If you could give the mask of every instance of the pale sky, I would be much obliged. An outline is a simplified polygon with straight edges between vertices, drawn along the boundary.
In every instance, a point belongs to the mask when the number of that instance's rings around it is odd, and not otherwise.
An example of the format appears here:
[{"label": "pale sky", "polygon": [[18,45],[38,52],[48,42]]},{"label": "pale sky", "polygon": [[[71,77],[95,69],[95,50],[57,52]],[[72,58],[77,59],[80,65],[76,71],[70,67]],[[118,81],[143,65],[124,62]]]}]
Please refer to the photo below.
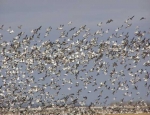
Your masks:
[{"label": "pale sky", "polygon": [[148,19],[144,22],[150,25],[149,17],[150,19],[150,6],[149,8],[150,1],[148,0],[134,0],[130,1],[130,0],[121,1],[117,0],[113,1],[95,0],[92,1],[88,0],[79,0],[75,1],[73,0],[69,1],[67,0],[63,1],[41,0],[30,0],[1,0],[0,3],[0,22],[5,25],[5,27],[11,26],[14,27],[21,24],[26,28],[32,28],[36,27],[40,25],[47,26],[51,25],[53,27],[57,26],[60,24],[66,24],[70,21],[72,21],[74,25],[79,26],[84,24],[88,24],[88,26],[94,25],[101,21],[104,22],[108,20],[109,19],[113,19],[115,24],[119,23],[120,22],[121,23],[129,17],[135,15],[136,19],[135,18],[134,22],[137,21],[142,17],[146,17]]}]

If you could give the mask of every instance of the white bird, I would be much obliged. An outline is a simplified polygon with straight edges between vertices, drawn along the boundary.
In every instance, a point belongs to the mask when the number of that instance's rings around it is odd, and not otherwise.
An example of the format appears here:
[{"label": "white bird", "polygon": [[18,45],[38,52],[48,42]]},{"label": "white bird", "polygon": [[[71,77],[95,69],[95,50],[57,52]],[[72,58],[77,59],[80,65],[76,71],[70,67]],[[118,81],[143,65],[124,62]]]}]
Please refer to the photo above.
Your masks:
[{"label": "white bird", "polygon": [[133,32],[136,34],[137,34],[140,32],[138,31]]},{"label": "white bird", "polygon": [[58,27],[57,30],[62,30],[64,28],[62,27]]},{"label": "white bird", "polygon": [[3,30],[3,26],[4,26],[3,24],[0,28],[0,30]]},{"label": "white bird", "polygon": [[52,27],[48,27],[46,30],[46,32],[47,32],[51,31]]},{"label": "white bird", "polygon": [[12,31],[11,29],[10,34],[14,33],[13,29]]},{"label": "white bird", "polygon": [[126,22],[125,23],[129,24],[128,23],[128,19],[124,21]]},{"label": "white bird", "polygon": [[31,33],[34,33],[35,31],[36,30],[31,30]]},{"label": "white bird", "polygon": [[17,27],[19,28],[20,30],[22,26],[23,25],[21,25]]},{"label": "white bird", "polygon": [[0,41],[3,37],[3,36],[0,32]]},{"label": "white bird", "polygon": [[9,27],[7,31],[10,32],[11,31],[11,27]]},{"label": "white bird", "polygon": [[109,31],[109,30],[110,29],[106,30],[106,33],[110,32]]},{"label": "white bird", "polygon": [[118,28],[114,31],[118,32],[119,30],[119,28]]},{"label": "white bird", "polygon": [[91,91],[88,91],[88,93],[91,93]]},{"label": "white bird", "polygon": [[44,37],[47,37],[49,34],[50,33],[45,33]]},{"label": "white bird", "polygon": [[90,31],[90,28],[89,28],[84,31],[86,32]]},{"label": "white bird", "polygon": [[136,30],[140,29],[139,28],[139,26],[136,26]]},{"label": "white bird", "polygon": [[15,40],[18,40],[19,38],[19,36],[14,37]]},{"label": "white bird", "polygon": [[73,24],[72,23],[71,20],[68,24],[69,25]]},{"label": "white bird", "polygon": [[103,22],[101,22],[97,24],[97,26],[101,27],[102,23]]},{"label": "white bird", "polygon": [[67,89],[70,90],[71,90],[72,86]]}]

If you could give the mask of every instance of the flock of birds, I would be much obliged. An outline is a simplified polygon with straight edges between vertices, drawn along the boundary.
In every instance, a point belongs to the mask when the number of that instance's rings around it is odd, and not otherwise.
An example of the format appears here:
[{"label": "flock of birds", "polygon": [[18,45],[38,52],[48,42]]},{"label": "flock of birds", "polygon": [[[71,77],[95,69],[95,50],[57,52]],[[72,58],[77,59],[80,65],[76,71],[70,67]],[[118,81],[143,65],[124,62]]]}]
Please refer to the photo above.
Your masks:
[{"label": "flock of birds", "polygon": [[[125,33],[131,26],[134,16],[125,20],[123,25],[112,31],[109,29],[103,31],[102,26],[113,22],[112,18],[105,22],[101,22],[97,24],[98,30],[92,33],[90,29],[87,25],[83,25],[79,28],[75,27],[71,27],[74,24],[70,21],[67,25],[72,28],[65,31],[65,25],[61,25],[57,28],[48,27],[45,32],[44,35],[40,33],[42,26],[31,30],[31,35],[25,35],[25,32],[21,31],[23,26],[21,25],[17,27],[21,32],[15,35],[15,31],[10,27],[7,29],[3,24],[0,28],[0,79],[1,83],[0,90],[0,108],[10,110],[14,108],[20,109],[24,108],[29,111],[37,103],[42,110],[52,107],[66,108],[77,106],[87,106],[86,101],[91,101],[88,107],[89,109],[94,106],[99,106],[106,105],[108,100],[117,100],[118,92],[123,92],[123,95],[119,101],[120,106],[129,98],[128,105],[131,105],[134,100],[135,95],[140,101],[136,103],[135,107],[140,106],[146,106],[146,104],[140,95],[139,89],[139,85],[142,81],[143,86],[147,92],[145,95],[148,99],[150,92],[150,42],[150,38],[145,37],[150,35],[150,30],[146,31],[141,31],[139,26],[136,27],[134,32],[130,31]],[[57,31],[59,36],[53,43],[50,35],[52,31]],[[2,32],[6,31],[13,36],[8,42]],[[93,100],[92,96],[95,94],[97,98]],[[145,18],[143,17],[139,20],[143,21]],[[133,36],[131,39],[130,35]]]}]

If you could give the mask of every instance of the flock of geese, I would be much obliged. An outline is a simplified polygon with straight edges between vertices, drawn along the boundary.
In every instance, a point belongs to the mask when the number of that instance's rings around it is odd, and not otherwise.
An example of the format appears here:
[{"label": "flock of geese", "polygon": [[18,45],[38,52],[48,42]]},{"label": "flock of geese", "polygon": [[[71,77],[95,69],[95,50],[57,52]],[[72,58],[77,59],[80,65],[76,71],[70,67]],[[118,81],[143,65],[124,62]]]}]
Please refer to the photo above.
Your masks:
[{"label": "flock of geese", "polygon": [[[105,22],[101,22],[94,26],[99,29],[93,32],[86,25],[83,25],[79,28],[72,26],[74,24],[70,21],[67,25],[61,25],[57,28],[48,27],[44,34],[40,33],[42,26],[31,30],[31,35],[26,35],[24,31],[22,31],[23,26],[21,25],[17,27],[20,32],[16,33],[11,27],[7,28],[3,24],[0,28],[0,105],[0,110],[7,112],[12,110],[15,111],[24,108],[27,112],[36,105],[43,111],[47,108],[65,108],[66,110],[73,107],[72,113],[77,114],[74,107],[84,107],[88,106],[88,109],[92,111],[92,107],[98,106],[104,106],[108,104],[107,101],[116,100],[120,97],[119,104],[118,106],[122,106],[127,101],[127,106],[133,106],[136,108],[140,106],[143,107],[147,106],[139,91],[140,87],[144,87],[146,91],[145,97],[149,98],[150,90],[150,38],[146,37],[150,35],[150,30],[142,31],[139,26],[135,27],[135,32],[131,31],[133,16],[124,21],[122,25],[114,30],[109,29],[105,30],[102,29],[102,26],[113,22],[112,18]],[[8,39],[11,41],[7,41],[5,37],[2,33],[7,31],[13,37]],[[53,41],[50,39],[55,39],[51,35],[52,31],[58,32],[59,37]],[[134,98],[140,100],[133,105]],[[145,17],[141,17],[140,21],[144,21]],[[146,113],[150,111],[150,109],[145,109]],[[65,29],[66,26],[71,28],[69,30]],[[118,107],[115,104],[111,107]],[[143,86],[139,86],[140,82]],[[92,98],[96,95],[96,99]],[[86,104],[87,100],[90,104]],[[118,94],[118,92],[122,94]],[[58,113],[58,111],[54,111]]]}]

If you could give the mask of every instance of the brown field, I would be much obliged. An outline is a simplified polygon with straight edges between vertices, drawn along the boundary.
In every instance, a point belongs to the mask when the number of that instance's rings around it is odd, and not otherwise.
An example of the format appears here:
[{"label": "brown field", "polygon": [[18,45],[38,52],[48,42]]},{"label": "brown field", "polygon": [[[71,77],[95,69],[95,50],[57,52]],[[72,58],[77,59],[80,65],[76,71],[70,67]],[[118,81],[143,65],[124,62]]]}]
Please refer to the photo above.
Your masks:
[{"label": "brown field", "polygon": [[[150,113],[133,113],[135,114],[131,113],[128,113],[124,114],[108,114],[111,115],[150,115]],[[106,113],[106,115],[107,115],[107,114]]]},{"label": "brown field", "polygon": [[[150,115],[150,113],[137,113],[139,114],[135,113],[134,114],[132,113],[129,113],[125,114],[88,114],[91,115]],[[47,114],[49,113],[45,114],[46,113],[43,114],[43,113],[29,114],[21,114],[17,113],[11,114],[13,113],[9,113],[5,114],[0,114],[0,115],[57,115],[55,114]],[[76,115],[74,114],[58,114],[61,115]],[[89,115],[87,114],[75,114],[78,115]]]},{"label": "brown field", "polygon": [[125,114],[93,114],[96,115],[150,115],[150,113],[137,113],[139,114],[135,113],[134,114],[132,113],[129,113]]},{"label": "brown field", "polygon": [[17,109],[11,109],[11,111],[5,110],[7,109],[0,110],[0,115],[137,115],[135,114],[140,115],[150,115],[150,108],[148,107],[144,107],[136,108],[132,107],[120,108],[118,107],[115,109],[114,110],[109,108],[105,109],[103,109],[99,107],[93,107],[90,109],[89,109],[85,107],[73,107],[75,108],[70,108],[66,109],[62,108],[51,108],[41,109],[43,110],[35,108],[26,110],[24,109],[15,110]]},{"label": "brown field", "polygon": [[[129,113],[115,114],[107,114],[103,113],[97,114],[73,114],[69,113],[71,114],[57,114],[58,115],[150,115],[150,113]],[[7,113],[3,114],[5,113],[0,113],[0,115],[56,115],[55,113],[53,114],[43,112],[35,113],[21,114],[23,113],[12,113],[8,112],[10,113]]]},{"label": "brown field", "polygon": [[[150,113],[127,113],[123,114],[125,113],[121,114],[108,114],[103,113],[99,114],[59,114],[60,115],[150,115]],[[44,112],[40,112],[38,113],[31,113],[27,114],[15,113],[7,113],[3,114],[5,113],[0,113],[0,115],[56,115],[56,114],[44,113],[46,112],[42,113]],[[58,115],[58,114],[57,114],[57,115]]]}]

